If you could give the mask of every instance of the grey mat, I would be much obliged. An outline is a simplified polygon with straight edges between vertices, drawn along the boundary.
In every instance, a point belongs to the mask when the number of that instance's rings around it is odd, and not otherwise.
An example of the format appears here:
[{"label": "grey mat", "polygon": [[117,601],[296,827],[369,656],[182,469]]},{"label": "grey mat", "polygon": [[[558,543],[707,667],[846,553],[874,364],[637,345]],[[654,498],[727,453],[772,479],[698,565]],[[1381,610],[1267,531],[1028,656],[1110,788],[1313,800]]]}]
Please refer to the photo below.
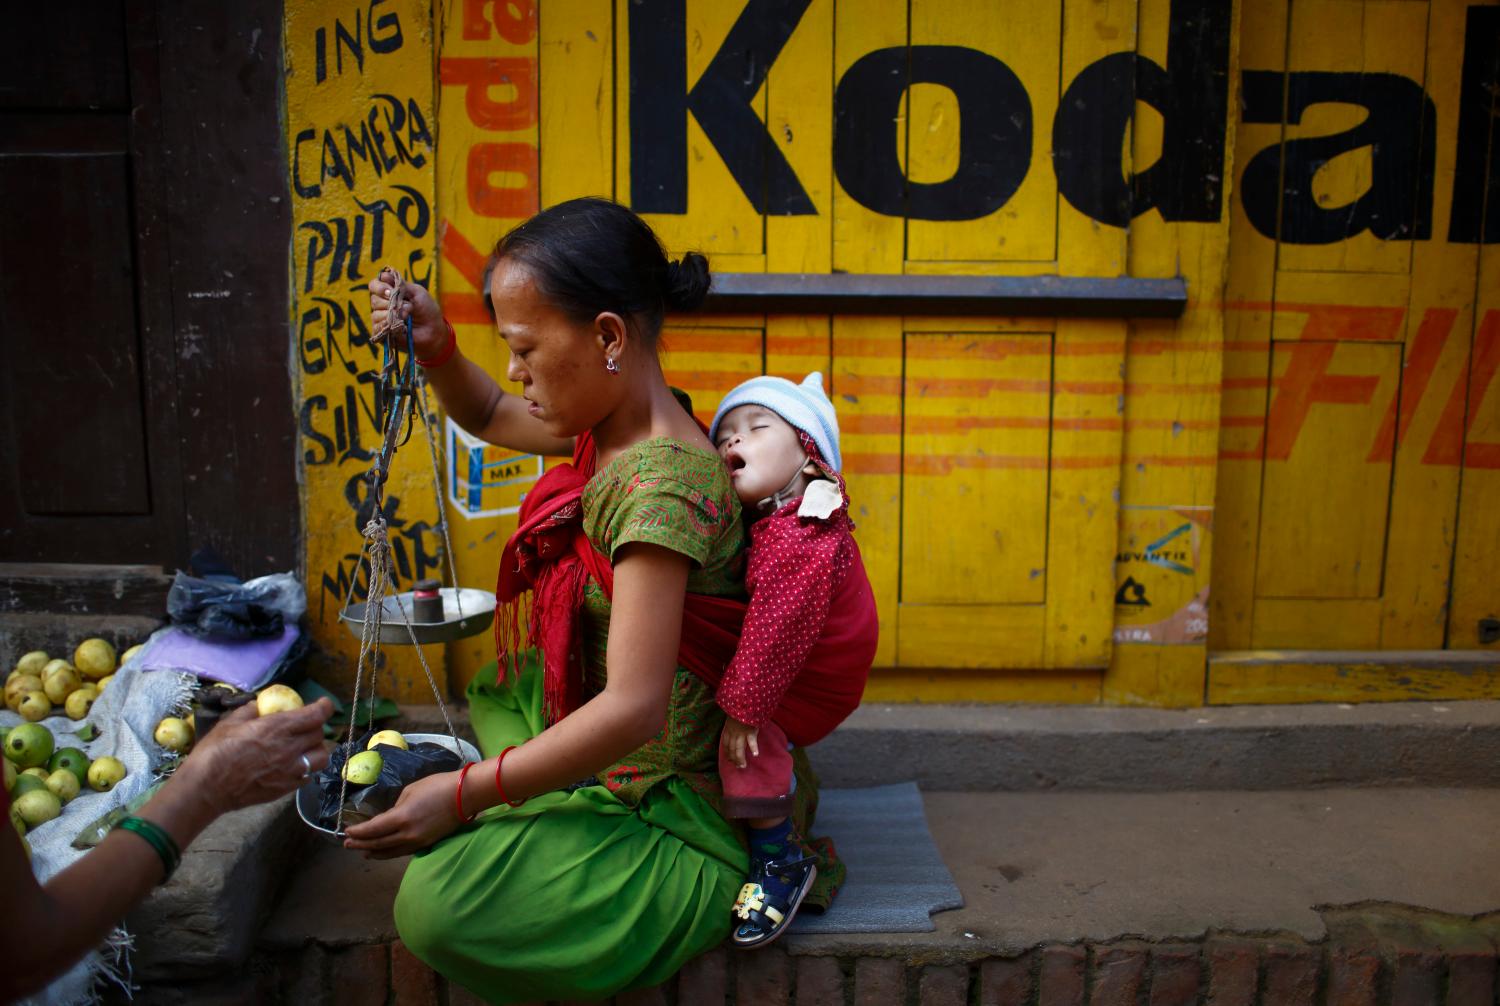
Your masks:
[{"label": "grey mat", "polygon": [[848,878],[827,914],[799,912],[789,932],[798,934],[839,933],[926,932],[936,929],[929,917],[930,913],[964,906],[963,898],[934,844],[928,828],[921,796],[915,782],[866,788],[825,790],[821,793],[814,833],[832,838],[841,859],[848,865]]}]

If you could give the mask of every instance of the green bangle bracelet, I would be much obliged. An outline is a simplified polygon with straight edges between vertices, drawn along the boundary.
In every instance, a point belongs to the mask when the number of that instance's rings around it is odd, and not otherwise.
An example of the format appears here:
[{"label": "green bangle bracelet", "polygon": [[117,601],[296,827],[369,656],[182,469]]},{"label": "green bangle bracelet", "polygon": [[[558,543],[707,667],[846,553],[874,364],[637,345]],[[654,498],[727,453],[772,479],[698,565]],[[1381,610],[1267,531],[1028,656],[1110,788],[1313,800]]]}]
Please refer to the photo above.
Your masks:
[{"label": "green bangle bracelet", "polygon": [[134,816],[129,816],[120,821],[118,827],[136,834],[152,846],[162,861],[164,874],[160,883],[165,884],[180,863],[181,853],[176,843],[165,830],[153,822]]}]

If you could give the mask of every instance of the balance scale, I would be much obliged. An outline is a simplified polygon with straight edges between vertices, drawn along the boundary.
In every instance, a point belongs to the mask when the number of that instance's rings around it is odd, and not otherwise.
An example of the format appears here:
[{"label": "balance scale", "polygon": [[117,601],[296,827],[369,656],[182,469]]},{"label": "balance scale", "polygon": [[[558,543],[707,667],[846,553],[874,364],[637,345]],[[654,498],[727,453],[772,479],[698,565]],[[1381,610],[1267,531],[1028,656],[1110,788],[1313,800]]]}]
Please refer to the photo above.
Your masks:
[{"label": "balance scale", "polygon": [[[383,360],[376,400],[382,443],[368,473],[370,517],[363,530],[365,542],[361,560],[367,570],[367,599],[354,601],[354,579],[338,618],[361,643],[351,707],[357,709],[368,678],[369,723],[373,722],[376,675],[381,665],[381,645],[412,645],[447,726],[448,734],[413,734],[411,738],[443,744],[466,761],[480,761],[480,754],[471,744],[458,738],[439,688],[420,647],[427,644],[451,642],[481,633],[493,623],[496,595],[486,590],[459,587],[442,492],[442,483],[425,384],[417,368],[411,320],[399,318],[403,298],[403,281],[395,269],[386,268],[393,274],[391,302],[382,338]],[[432,466],[432,482],[451,586],[432,580],[418,581],[410,591],[390,593],[391,551],[382,500],[394,453],[409,440],[416,417],[421,419]],[[300,816],[312,829],[341,840],[347,782],[341,778],[337,825],[331,830],[315,817],[323,784],[311,777],[297,793],[296,804]],[[346,759],[353,754],[357,717],[351,714],[348,733],[343,743]]]}]

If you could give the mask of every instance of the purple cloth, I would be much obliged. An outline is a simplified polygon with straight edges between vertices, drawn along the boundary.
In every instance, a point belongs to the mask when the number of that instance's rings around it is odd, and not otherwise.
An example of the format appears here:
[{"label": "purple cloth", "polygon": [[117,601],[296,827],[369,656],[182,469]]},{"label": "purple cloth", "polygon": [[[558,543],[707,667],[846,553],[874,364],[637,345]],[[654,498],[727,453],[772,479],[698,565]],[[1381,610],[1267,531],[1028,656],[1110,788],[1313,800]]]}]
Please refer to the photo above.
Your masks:
[{"label": "purple cloth", "polygon": [[263,685],[298,638],[300,629],[288,623],[279,636],[250,640],[219,641],[195,637],[176,627],[165,629],[137,659],[145,670],[172,670],[230,684],[244,691],[255,690]]}]

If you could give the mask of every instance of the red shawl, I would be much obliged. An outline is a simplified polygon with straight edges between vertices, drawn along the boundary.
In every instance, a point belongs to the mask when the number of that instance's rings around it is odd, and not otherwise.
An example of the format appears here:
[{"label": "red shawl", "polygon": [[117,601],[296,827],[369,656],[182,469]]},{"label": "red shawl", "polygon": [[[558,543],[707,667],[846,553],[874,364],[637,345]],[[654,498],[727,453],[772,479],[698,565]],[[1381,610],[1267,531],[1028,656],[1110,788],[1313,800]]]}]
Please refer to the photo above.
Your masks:
[{"label": "red shawl", "polygon": [[[607,597],[612,597],[613,575],[611,560],[593,547],[583,529],[582,493],[598,462],[591,434],[578,436],[572,465],[560,465],[547,472],[526,496],[520,509],[518,527],[503,550],[495,592],[501,609],[495,618],[495,636],[501,676],[519,671],[519,654],[523,645],[540,649],[543,657],[545,713],[549,722],[555,722],[578,708],[585,699],[585,671],[579,615],[588,579],[596,581]],[[736,650],[746,606],[742,600],[687,593],[677,662],[715,688]],[[529,589],[533,594],[523,637],[521,596]]]}]

